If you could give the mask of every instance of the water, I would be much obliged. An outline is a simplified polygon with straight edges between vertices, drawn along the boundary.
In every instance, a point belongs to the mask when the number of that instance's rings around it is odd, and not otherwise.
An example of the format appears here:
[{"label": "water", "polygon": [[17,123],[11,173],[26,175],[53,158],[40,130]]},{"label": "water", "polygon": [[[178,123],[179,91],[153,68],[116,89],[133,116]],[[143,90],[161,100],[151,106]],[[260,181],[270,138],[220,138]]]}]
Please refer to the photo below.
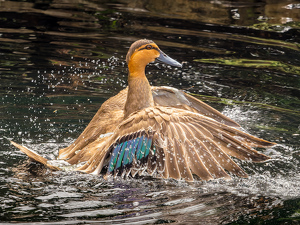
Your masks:
[{"label": "water", "polygon": [[[159,1],[104,1],[100,2],[86,1],[59,2],[55,1],[32,2],[0,1],[0,95],[1,103],[0,110],[0,218],[2,222],[65,224],[92,223],[137,224],[167,223],[178,224],[242,224],[246,223],[275,224],[300,224],[300,182],[299,169],[300,157],[299,130],[300,104],[299,15],[300,1],[274,1],[270,2],[254,1],[233,2],[225,1],[167,1],[163,4]],[[127,86],[127,69],[124,60],[130,43],[140,38],[148,38],[153,40],[173,58],[185,62],[182,69],[175,69],[159,64],[150,65],[147,69],[149,81],[154,85],[168,85],[188,91],[240,123],[245,130],[264,139],[279,143],[274,147],[262,151],[273,158],[270,162],[260,164],[238,161],[236,162],[250,174],[248,180],[235,177],[230,181],[217,180],[207,182],[197,181],[193,184],[172,180],[163,180],[146,177],[110,180],[106,181],[101,177],[73,172],[58,172],[42,171],[36,176],[24,171],[20,165],[26,163],[26,156],[10,145],[6,138],[12,139],[52,159],[56,157],[59,149],[67,146],[75,140],[104,101]]]}]

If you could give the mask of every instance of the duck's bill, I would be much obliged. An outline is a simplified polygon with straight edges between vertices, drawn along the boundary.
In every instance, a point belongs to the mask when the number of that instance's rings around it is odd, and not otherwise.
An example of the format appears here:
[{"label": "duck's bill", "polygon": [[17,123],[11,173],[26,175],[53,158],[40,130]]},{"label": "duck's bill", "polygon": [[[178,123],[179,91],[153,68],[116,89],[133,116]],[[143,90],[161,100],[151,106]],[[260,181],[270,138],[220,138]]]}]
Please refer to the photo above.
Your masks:
[{"label": "duck's bill", "polygon": [[156,57],[156,59],[161,62],[165,63],[172,66],[178,67],[182,67],[182,64],[175,60],[170,57],[160,50],[159,49],[160,55],[157,59]]}]

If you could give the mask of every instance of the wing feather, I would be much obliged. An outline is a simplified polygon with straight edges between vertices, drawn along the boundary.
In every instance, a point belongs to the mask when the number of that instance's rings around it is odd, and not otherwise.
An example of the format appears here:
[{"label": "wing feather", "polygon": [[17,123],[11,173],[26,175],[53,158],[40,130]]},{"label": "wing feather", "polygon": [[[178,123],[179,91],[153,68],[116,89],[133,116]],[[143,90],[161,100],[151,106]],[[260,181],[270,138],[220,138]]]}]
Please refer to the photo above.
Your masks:
[{"label": "wing feather", "polygon": [[181,177],[187,181],[193,181],[193,177],[191,172],[190,167],[188,164],[187,155],[186,149],[184,143],[180,143],[176,138],[174,141],[174,147],[177,160],[177,162]]},{"label": "wing feather", "polygon": [[260,147],[265,148],[263,147],[273,146],[275,143],[270,142],[256,137],[252,135],[246,133],[232,127],[230,127],[221,123],[217,123],[216,121],[210,120],[203,120],[202,123],[205,127],[214,128],[219,131],[226,131],[226,133],[231,135],[232,136],[239,136],[240,139],[244,142],[254,147]]},{"label": "wing feather", "polygon": [[[209,126],[210,127],[210,131],[214,134],[214,136],[222,146],[223,150],[228,154],[237,158],[244,160],[248,160],[250,159],[256,162],[264,161],[268,159],[270,158],[266,156],[265,155],[258,152],[252,148],[248,145],[248,142],[243,142],[242,140],[238,139],[231,135],[226,132],[226,130],[222,129],[222,130],[217,128],[213,126]],[[238,135],[242,132],[237,130],[236,134],[234,135]],[[208,127],[205,123],[204,126]],[[245,134],[242,133],[240,136]]]},{"label": "wing feather", "polygon": [[210,173],[206,167],[203,163],[198,153],[198,152],[193,144],[193,143],[188,140],[186,140],[186,143],[188,147],[187,152],[187,157],[190,169],[192,170],[192,172],[202,179],[205,180],[212,180],[213,178],[213,177]]},{"label": "wing feather", "polygon": [[163,148],[159,147],[156,147],[156,156],[157,162],[156,160],[157,167],[157,171],[163,178],[167,178],[169,177],[168,172],[168,170],[166,166],[165,165],[165,154]]},{"label": "wing feather", "polygon": [[172,139],[168,137],[167,140],[167,147],[168,148],[164,149],[165,157],[165,171],[164,173],[168,172],[168,177],[176,179],[180,179],[181,178],[180,173],[177,162],[174,146],[174,143]]},{"label": "wing feather", "polygon": [[201,136],[203,135],[208,138],[213,139],[214,137],[212,133],[207,129],[199,124],[198,124],[194,122],[191,122],[186,124],[190,125],[189,126],[192,131],[193,129],[193,133],[197,136],[197,135],[201,135]]}]

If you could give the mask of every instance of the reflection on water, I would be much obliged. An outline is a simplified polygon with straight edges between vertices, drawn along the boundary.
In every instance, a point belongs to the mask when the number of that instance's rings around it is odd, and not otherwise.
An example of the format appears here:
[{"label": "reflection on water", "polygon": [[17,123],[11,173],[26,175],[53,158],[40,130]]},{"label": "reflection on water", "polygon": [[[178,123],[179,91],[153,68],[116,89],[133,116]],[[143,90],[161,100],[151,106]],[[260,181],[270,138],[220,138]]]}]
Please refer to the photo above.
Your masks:
[{"label": "reflection on water", "polygon": [[[299,223],[299,200],[300,186],[299,165],[300,161],[299,132],[300,103],[299,60],[299,2],[295,1],[177,1],[105,1],[101,3],[90,1],[58,1],[28,2],[0,1],[0,97],[1,101],[0,122],[0,221],[33,222],[76,224],[81,223],[181,223],[225,224],[232,223],[281,223],[288,222]],[[52,159],[57,155],[59,149],[68,145],[80,134],[94,114],[105,100],[125,87],[127,83],[127,70],[124,57],[131,43],[140,38],[148,38],[153,40],[166,52],[174,58],[185,62],[183,68],[177,69],[155,64],[148,66],[148,77],[152,85],[167,85],[186,90],[204,100],[241,124],[245,130],[255,135],[280,144],[264,152],[273,159],[261,164],[237,161],[250,175],[249,179],[235,178],[231,181],[218,180],[206,182],[198,181],[192,184],[170,180],[162,180],[145,177],[138,179],[120,179],[105,181],[100,177],[72,172],[58,172],[40,171],[44,176],[34,176],[22,170],[19,164],[26,163],[26,157],[9,145],[6,136]],[[32,170],[37,165],[31,164]]]}]

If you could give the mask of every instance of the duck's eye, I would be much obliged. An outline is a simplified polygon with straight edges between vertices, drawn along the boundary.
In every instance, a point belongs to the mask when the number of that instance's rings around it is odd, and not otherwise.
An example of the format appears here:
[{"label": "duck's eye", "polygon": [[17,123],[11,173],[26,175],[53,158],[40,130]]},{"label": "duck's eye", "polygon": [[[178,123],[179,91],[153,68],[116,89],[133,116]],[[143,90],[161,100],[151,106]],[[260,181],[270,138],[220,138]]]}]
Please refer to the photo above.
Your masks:
[{"label": "duck's eye", "polygon": [[152,49],[153,48],[152,45],[147,45],[146,48],[148,50]]}]

